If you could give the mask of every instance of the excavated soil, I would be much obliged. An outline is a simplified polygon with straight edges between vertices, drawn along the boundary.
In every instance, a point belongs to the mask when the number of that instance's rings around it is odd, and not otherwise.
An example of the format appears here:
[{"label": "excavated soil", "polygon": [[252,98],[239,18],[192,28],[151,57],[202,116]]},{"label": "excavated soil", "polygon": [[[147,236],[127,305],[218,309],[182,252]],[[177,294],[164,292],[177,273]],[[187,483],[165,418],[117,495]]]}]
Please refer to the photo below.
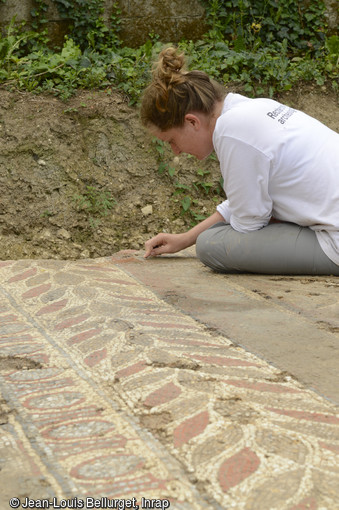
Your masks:
[{"label": "excavated soil", "polygon": [[[220,176],[217,162],[210,159],[200,162],[181,154],[173,177],[169,175],[167,169],[160,175],[159,166],[161,162],[173,167],[173,156],[167,148],[162,156],[157,149],[157,145],[141,127],[136,109],[128,106],[127,100],[113,91],[82,91],[66,103],[54,97],[0,90],[0,259],[47,258],[69,259],[107,256],[121,249],[140,249],[146,240],[160,231],[181,232],[192,224],[191,210],[206,216],[214,211],[216,203],[223,199],[217,195]],[[338,99],[330,90],[307,87],[285,94],[280,100],[317,118],[339,133],[339,116]],[[183,215],[182,200],[186,195],[192,198],[191,207]]]}]

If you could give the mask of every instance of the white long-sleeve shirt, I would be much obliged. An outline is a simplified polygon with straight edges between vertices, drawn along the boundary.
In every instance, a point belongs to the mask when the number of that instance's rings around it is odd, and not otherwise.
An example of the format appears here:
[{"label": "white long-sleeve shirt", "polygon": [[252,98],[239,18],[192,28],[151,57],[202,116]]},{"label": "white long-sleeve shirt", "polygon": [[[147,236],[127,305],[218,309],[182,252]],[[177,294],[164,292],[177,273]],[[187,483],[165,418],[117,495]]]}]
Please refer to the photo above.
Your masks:
[{"label": "white long-sleeve shirt", "polygon": [[262,228],[269,223],[271,216],[279,220],[309,227],[315,231],[321,248],[332,261],[339,265],[339,134],[330,129],[315,119],[299,111],[269,99],[250,99],[238,94],[229,93],[225,100],[222,113],[217,121],[213,136],[213,144],[220,163],[227,200],[218,206],[217,210],[234,229],[244,233]]}]

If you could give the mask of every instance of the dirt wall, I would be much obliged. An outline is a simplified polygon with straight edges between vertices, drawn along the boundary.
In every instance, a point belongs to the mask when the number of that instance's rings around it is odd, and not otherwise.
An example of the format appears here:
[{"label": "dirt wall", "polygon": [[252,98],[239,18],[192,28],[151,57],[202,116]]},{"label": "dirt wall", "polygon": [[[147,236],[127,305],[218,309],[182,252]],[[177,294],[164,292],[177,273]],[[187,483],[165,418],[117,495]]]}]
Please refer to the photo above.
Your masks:
[{"label": "dirt wall", "polygon": [[[159,174],[159,156],[152,138],[141,128],[137,110],[128,106],[124,98],[112,92],[82,92],[66,103],[53,97],[0,90],[0,259],[43,258],[73,258],[107,256],[123,248],[141,248],[145,241],[160,231],[181,232],[189,228],[192,220],[189,210],[184,215],[180,200],[187,194],[195,201],[192,206],[199,214],[210,215],[224,198],[215,194],[220,178],[218,163],[209,159],[201,162],[181,154],[172,178],[166,170]],[[306,88],[294,90],[280,99],[284,102],[305,111],[339,132],[339,108],[336,96],[320,89]],[[203,180],[214,185],[208,194],[199,183]],[[168,148],[164,156],[166,162],[173,163],[173,156]]]}]

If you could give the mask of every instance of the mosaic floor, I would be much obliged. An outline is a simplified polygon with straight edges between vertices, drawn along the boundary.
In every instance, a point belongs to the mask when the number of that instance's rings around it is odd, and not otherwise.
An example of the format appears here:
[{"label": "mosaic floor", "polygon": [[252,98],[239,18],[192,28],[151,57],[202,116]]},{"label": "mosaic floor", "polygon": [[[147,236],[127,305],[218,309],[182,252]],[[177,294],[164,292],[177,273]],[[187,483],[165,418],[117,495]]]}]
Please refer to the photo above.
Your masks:
[{"label": "mosaic floor", "polygon": [[337,408],[284,373],[235,345],[225,337],[207,328],[164,301],[109,259],[85,261],[26,261],[0,262],[0,378],[1,386],[0,417],[0,508],[11,508],[37,508],[44,499],[55,507],[90,508],[168,508],[178,510],[222,509],[253,510],[339,510],[339,417]]}]

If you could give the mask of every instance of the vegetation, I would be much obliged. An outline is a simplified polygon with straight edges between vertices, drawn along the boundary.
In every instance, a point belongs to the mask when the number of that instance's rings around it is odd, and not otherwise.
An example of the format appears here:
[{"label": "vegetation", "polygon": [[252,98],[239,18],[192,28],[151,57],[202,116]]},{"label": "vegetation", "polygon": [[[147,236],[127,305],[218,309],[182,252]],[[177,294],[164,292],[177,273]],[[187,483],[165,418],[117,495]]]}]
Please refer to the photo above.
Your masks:
[{"label": "vegetation", "polygon": [[[192,67],[198,67],[226,84],[235,83],[248,95],[273,95],[289,89],[299,81],[312,81],[319,85],[329,84],[338,92],[339,35],[326,36],[327,29],[323,2],[319,0],[311,2],[288,0],[203,0],[206,8],[210,29],[199,42],[183,41],[178,45],[190,55]],[[78,88],[101,88],[114,87],[126,93],[132,103],[137,102],[141,92],[149,78],[149,71],[154,55],[162,46],[157,36],[151,36],[147,43],[138,48],[129,48],[122,45],[119,39],[119,11],[116,5],[107,27],[103,19],[103,0],[87,0],[84,11],[84,0],[53,0],[61,16],[68,24],[68,32],[62,48],[51,48],[47,37],[45,13],[47,8],[44,0],[36,0],[36,7],[32,12],[33,24],[30,30],[12,20],[5,34],[0,37],[0,83],[37,93],[48,90],[66,100]]]},{"label": "vegetation", "polygon": [[[183,40],[178,45],[190,56],[190,66],[206,71],[211,76],[227,85],[232,84],[248,96],[275,96],[290,89],[299,82],[309,82],[330,87],[338,93],[339,49],[339,34],[328,36],[323,0],[309,2],[301,0],[202,0],[205,5],[210,28],[200,41]],[[159,41],[159,37],[153,34],[146,43],[138,48],[130,48],[123,45],[119,38],[119,10],[116,4],[108,24],[103,21],[103,0],[86,0],[86,10],[84,6],[85,0],[54,0],[55,5],[68,27],[68,33],[61,48],[51,47],[46,28],[46,0],[35,0],[35,7],[32,12],[33,22],[29,30],[24,24],[17,24],[14,18],[4,34],[0,35],[0,83],[3,88],[27,90],[33,93],[49,92],[66,101],[78,88],[89,89],[97,88],[106,89],[108,94],[112,88],[120,90],[128,97],[131,104],[137,103],[150,75],[150,69],[155,56],[166,41]],[[203,218],[193,209],[198,192],[216,194],[221,185],[212,185],[205,174],[199,175],[188,190],[175,178],[175,168],[165,161],[162,143],[155,143],[159,164],[159,171],[170,178],[173,188],[173,198],[180,201],[182,213],[190,215],[193,222]],[[98,195],[94,189],[87,189],[82,196],[76,197],[77,206],[91,214],[102,214],[113,205],[110,197]]]},{"label": "vegetation", "polygon": [[110,191],[102,190],[97,189],[93,186],[88,185],[82,194],[75,194],[73,197],[74,202],[78,211],[84,211],[88,217],[90,226],[94,229],[100,225],[100,220],[95,217],[100,217],[107,216],[109,212],[117,203]]},{"label": "vegetation", "polygon": [[[220,203],[220,196],[223,196],[222,177],[216,182],[210,181],[210,171],[203,168],[197,168],[195,176],[190,184],[180,182],[176,173],[176,169],[172,159],[168,159],[166,154],[165,143],[157,138],[153,138],[153,143],[156,149],[158,158],[158,172],[168,180],[169,186],[172,191],[172,198],[174,202],[178,203],[181,215],[186,216],[189,220],[191,225],[193,226],[207,217],[205,214],[202,214],[200,200],[201,195],[209,195],[213,201]],[[216,156],[213,153],[208,159],[215,160]],[[187,155],[187,159],[193,156]]]}]

